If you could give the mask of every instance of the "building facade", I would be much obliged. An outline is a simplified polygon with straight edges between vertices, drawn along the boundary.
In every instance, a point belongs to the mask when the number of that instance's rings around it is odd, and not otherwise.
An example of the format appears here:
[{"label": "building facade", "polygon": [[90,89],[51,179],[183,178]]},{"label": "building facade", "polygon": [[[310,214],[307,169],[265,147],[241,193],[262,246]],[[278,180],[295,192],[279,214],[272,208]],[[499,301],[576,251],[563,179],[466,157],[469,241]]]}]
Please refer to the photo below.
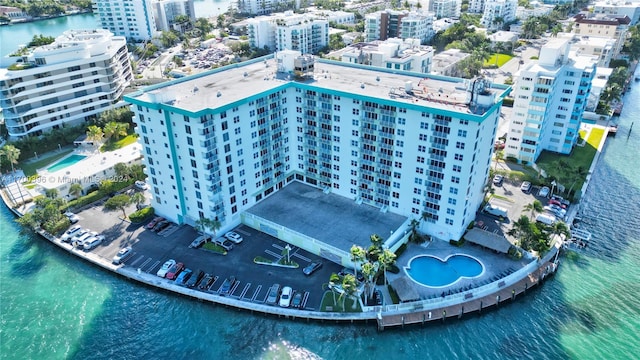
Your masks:
[{"label": "building facade", "polygon": [[168,31],[173,29],[173,25],[176,17],[182,15],[186,16],[194,22],[196,19],[193,0],[157,0],[153,2],[154,14],[156,25],[156,29],[159,31]]},{"label": "building facade", "polygon": [[95,119],[102,112],[117,102],[133,78],[125,38],[113,36],[108,30],[67,31],[57,38],[54,43],[37,48],[26,54],[3,59],[3,62],[14,62],[7,68],[0,68],[0,102],[9,135],[13,139],[28,136],[35,136],[68,124],[72,125]]},{"label": "building facade", "polygon": [[406,38],[419,39],[423,42],[430,40],[435,34],[433,26],[434,18],[433,14],[425,13],[410,12],[405,10],[401,11],[388,9],[365,15],[365,41],[386,40],[390,38],[395,38],[408,39]]},{"label": "building facade", "polygon": [[613,50],[613,56],[614,58],[619,55],[626,39],[629,26],[631,19],[626,16],[603,16],[601,15],[588,17],[583,14],[577,14],[574,19],[575,23],[573,27],[573,32],[577,35],[582,36],[597,37],[613,39],[617,42]]},{"label": "building facade", "polygon": [[286,10],[296,10],[300,8],[300,0],[291,1],[289,0],[237,0],[237,8],[239,13],[254,15],[265,15]]},{"label": "building facade", "polygon": [[640,1],[632,1],[624,0],[626,1],[616,0],[608,0],[604,1],[596,1],[593,7],[593,13],[597,14],[619,16],[626,16],[630,18],[630,25],[636,25],[640,19]]},{"label": "building facade", "polygon": [[92,0],[93,4],[93,13],[99,17],[99,22],[102,28],[108,30],[117,36],[120,36],[137,41],[150,41],[157,32],[152,0]]},{"label": "building facade", "polygon": [[247,20],[247,29],[249,42],[252,47],[261,48],[267,47],[274,51],[291,50],[314,54],[329,44],[329,27],[327,19],[319,19],[309,15],[303,14],[301,15],[290,12],[286,12],[269,16],[262,16]]},{"label": "building facade", "polygon": [[460,0],[431,0],[429,3],[429,11],[433,13],[437,19],[448,18],[457,19],[460,17],[462,1]]},{"label": "building facade", "polygon": [[[440,239],[459,239],[483,201],[502,98],[508,93],[508,87],[495,88],[483,80],[473,81],[386,70],[301,56],[297,52],[285,51],[271,56],[211,71],[205,74],[156,85],[125,97],[132,105],[143,150],[156,212],[176,222],[192,224],[202,217],[219,219],[222,232],[240,223],[243,212],[293,181],[299,181],[353,200],[357,204],[373,206],[383,211],[423,220],[422,230]],[[274,75],[265,79],[265,72]]]},{"label": "building facade", "polygon": [[420,40],[416,39],[404,39],[393,38],[385,41],[376,41],[368,43],[361,43],[353,45],[329,54],[329,56],[340,56],[342,62],[357,64],[361,64],[398,70],[426,73],[430,73],[434,51],[433,47],[420,45]]},{"label": "building facade", "polygon": [[516,11],[518,3],[517,0],[489,0],[485,2],[484,7],[483,15],[481,19],[481,25],[491,31],[493,31],[501,29],[503,25],[516,19]]},{"label": "building facade", "polygon": [[543,150],[563,154],[569,154],[577,142],[579,129],[590,92],[592,82],[595,76],[597,59],[592,56],[584,56],[570,53],[571,43],[569,39],[557,38],[550,41],[541,48],[539,60],[527,63],[515,74],[513,95],[514,103],[505,149],[505,156],[517,158],[519,162],[534,163]]}]

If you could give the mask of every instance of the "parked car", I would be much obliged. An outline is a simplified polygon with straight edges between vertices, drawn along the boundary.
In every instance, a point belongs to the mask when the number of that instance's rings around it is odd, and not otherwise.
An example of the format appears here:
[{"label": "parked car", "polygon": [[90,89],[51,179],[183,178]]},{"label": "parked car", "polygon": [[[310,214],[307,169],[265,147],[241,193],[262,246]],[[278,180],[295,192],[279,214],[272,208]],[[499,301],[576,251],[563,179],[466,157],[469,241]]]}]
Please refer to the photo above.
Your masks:
[{"label": "parked car", "polygon": [[526,193],[530,192],[532,186],[530,182],[526,181],[524,181],[521,185],[520,189],[524,192]]},{"label": "parked car", "polygon": [[300,308],[302,301],[303,296],[302,292],[296,292],[292,298],[291,303],[291,307],[296,308]]},{"label": "parked car", "polygon": [[558,195],[554,195],[550,198],[556,200],[560,202],[566,206],[569,206],[571,203],[569,201]]},{"label": "parked car", "polygon": [[77,231],[76,231],[74,235],[71,238],[70,236],[69,242],[74,243],[80,238],[81,238],[87,234],[91,233],[89,229],[84,229],[84,228]]},{"label": "parked car", "polygon": [[71,224],[73,224],[77,223],[80,219],[75,213],[71,212],[65,212],[64,214],[69,220]]},{"label": "parked car", "polygon": [[[339,276],[343,277],[347,274],[354,274],[354,273],[353,269],[343,268],[338,273]],[[360,282],[364,281],[364,277],[362,274],[358,273],[356,273],[356,279]]]},{"label": "parked car", "polygon": [[243,239],[240,235],[235,232],[231,231],[232,232],[227,232],[224,237],[232,241],[237,244],[241,243],[243,240]]},{"label": "parked car", "polygon": [[204,290],[208,290],[211,285],[212,285],[214,281],[214,277],[211,275],[207,273],[200,282],[199,286],[199,289]]},{"label": "parked car", "polygon": [[157,276],[162,277],[164,278],[171,267],[172,268],[176,263],[176,261],[172,259],[168,259],[157,272]]},{"label": "parked car", "polygon": [[559,201],[555,199],[551,199],[548,201],[548,205],[555,205],[561,207],[562,209],[566,209],[566,205],[565,205]]},{"label": "parked car", "polygon": [[175,282],[180,285],[186,285],[186,283],[190,278],[192,276],[193,272],[192,270],[187,268],[188,269],[184,269],[176,278]]},{"label": "parked car", "polygon": [[162,217],[156,217],[150,222],[146,225],[146,228],[149,229],[154,229],[155,226],[160,222],[164,221],[166,219]]},{"label": "parked car", "polygon": [[323,266],[322,262],[313,262],[304,268],[303,269],[303,273],[308,276],[319,269]]},{"label": "parked car", "polygon": [[120,249],[117,254],[113,257],[112,263],[116,265],[120,264],[130,256],[134,253],[131,247],[126,247],[121,249]]},{"label": "parked car", "polygon": [[84,251],[88,251],[93,249],[102,243],[105,237],[102,235],[98,235],[90,238],[84,241],[83,245]]},{"label": "parked car", "polygon": [[503,185],[504,177],[501,175],[498,174],[494,176],[493,181],[492,181],[494,185],[499,186]]},{"label": "parked car", "polygon": [[215,243],[223,248],[227,251],[229,251],[233,249],[233,242],[230,240],[224,238],[220,238],[215,240]]},{"label": "parked car", "polygon": [[550,191],[549,187],[543,186],[545,187],[540,188],[540,190],[538,192],[538,196],[542,197],[546,197],[548,196]]},{"label": "parked car", "polygon": [[229,294],[229,293],[231,290],[236,281],[235,277],[234,276],[230,276],[224,281],[219,291],[221,295],[224,295]]},{"label": "parked car", "polygon": [[208,235],[202,235],[198,237],[189,245],[189,248],[197,248],[201,246],[210,239],[210,236]]},{"label": "parked car", "polygon": [[292,288],[288,286],[285,286],[282,290],[282,292],[280,296],[279,305],[279,306],[284,307],[289,307],[291,304]]},{"label": "parked car", "polygon": [[503,218],[507,218],[508,216],[508,210],[502,207],[496,206],[495,206],[489,202],[483,209],[485,213],[496,217]]},{"label": "parked car", "polygon": [[79,225],[72,225],[60,238],[60,240],[64,242],[69,242],[78,232],[82,231],[82,227]]},{"label": "parked car", "polygon": [[75,246],[79,247],[83,247],[86,240],[96,236],[99,234],[96,232],[87,232],[82,235],[74,239],[73,244]]},{"label": "parked car", "polygon": [[543,209],[552,213],[556,216],[563,219],[566,214],[566,210],[565,210],[560,207],[556,205],[546,205],[548,206],[544,206]]},{"label": "parked car", "polygon": [[146,190],[150,187],[149,186],[146,182],[138,180],[139,181],[135,181],[134,186],[140,190]]},{"label": "parked car", "polygon": [[186,283],[185,285],[190,288],[192,288],[196,287],[203,278],[205,274],[202,270],[197,271],[199,272],[194,272]]},{"label": "parked car", "polygon": [[166,278],[170,280],[175,280],[178,276],[183,270],[184,268],[184,264],[180,262],[179,262],[175,264],[167,271],[166,276]]},{"label": "parked car", "polygon": [[280,290],[280,285],[276,283],[270,288],[266,301],[267,304],[275,305],[277,303]]}]

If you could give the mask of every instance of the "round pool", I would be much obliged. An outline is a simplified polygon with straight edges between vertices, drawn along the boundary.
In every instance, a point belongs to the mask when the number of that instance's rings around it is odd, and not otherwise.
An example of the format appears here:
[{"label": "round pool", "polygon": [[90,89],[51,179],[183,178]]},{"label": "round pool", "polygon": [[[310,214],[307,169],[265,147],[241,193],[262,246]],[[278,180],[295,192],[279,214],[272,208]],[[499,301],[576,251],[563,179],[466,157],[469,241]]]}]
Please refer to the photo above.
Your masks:
[{"label": "round pool", "polygon": [[483,264],[479,260],[467,255],[455,254],[449,256],[444,260],[434,256],[426,255],[420,255],[412,258],[405,269],[406,274],[415,282],[424,286],[431,287],[443,287],[451,285],[463,278],[473,278],[481,275],[484,270]]}]

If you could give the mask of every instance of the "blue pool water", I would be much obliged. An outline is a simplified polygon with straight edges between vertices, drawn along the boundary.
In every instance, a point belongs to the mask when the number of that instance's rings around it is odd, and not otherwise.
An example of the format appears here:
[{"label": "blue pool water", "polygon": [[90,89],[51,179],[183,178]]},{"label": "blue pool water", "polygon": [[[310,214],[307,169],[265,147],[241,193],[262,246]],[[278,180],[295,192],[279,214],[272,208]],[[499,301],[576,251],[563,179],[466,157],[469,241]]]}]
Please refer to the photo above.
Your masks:
[{"label": "blue pool water", "polygon": [[462,278],[472,278],[480,275],[483,271],[483,265],[477,260],[469,256],[456,254],[448,257],[444,261],[437,257],[426,255],[417,256],[410,260],[406,269],[408,276],[416,282],[423,285],[431,287],[441,287],[450,285]]},{"label": "blue pool water", "polygon": [[82,155],[77,155],[75,154],[65,158],[58,162],[48,167],[47,170],[49,172],[55,172],[72,165],[86,158],[86,156]]}]

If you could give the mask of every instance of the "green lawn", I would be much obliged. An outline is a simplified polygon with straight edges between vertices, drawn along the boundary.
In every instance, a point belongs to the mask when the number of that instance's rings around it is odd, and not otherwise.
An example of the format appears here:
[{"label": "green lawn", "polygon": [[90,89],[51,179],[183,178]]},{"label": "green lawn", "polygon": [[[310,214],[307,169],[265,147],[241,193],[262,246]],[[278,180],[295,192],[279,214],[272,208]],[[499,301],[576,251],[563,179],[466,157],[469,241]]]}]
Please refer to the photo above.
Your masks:
[{"label": "green lawn", "polygon": [[23,171],[26,176],[30,176],[37,175],[36,170],[44,167],[58,160],[67,155],[73,151],[72,149],[68,150],[65,150],[54,155],[43,157],[35,161],[24,162],[19,164],[19,166]]},{"label": "green lawn", "polygon": [[134,143],[137,141],[137,134],[131,134],[119,140],[115,141],[110,141],[105,144],[101,146],[100,151],[102,152],[113,151]]},{"label": "green lawn", "polygon": [[489,59],[485,61],[483,66],[486,68],[495,66],[500,67],[513,58],[513,56],[505,54],[492,54],[490,58]]},{"label": "green lawn", "polygon": [[[341,296],[337,293],[335,294],[336,304],[333,303],[334,298],[334,294],[330,291],[326,291],[323,296],[320,308],[320,311],[335,312],[361,312],[362,310],[359,301],[356,305],[355,309],[352,308],[354,301],[352,298],[348,297],[345,299],[339,297]],[[342,308],[343,300],[344,300],[345,309]]]}]

